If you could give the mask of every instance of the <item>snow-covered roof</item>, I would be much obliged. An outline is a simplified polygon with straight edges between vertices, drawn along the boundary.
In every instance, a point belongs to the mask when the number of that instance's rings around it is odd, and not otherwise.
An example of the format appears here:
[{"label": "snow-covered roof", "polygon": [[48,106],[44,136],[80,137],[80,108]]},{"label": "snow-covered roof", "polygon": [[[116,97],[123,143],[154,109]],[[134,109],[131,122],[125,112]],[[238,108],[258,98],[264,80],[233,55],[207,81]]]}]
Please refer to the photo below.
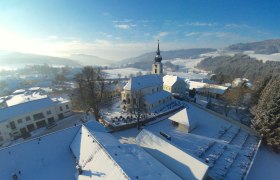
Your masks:
[{"label": "snow-covered roof", "polygon": [[[7,148],[0,149],[0,157],[1,161],[0,166],[0,175],[1,179],[12,179],[12,175],[16,174],[19,179],[40,179],[44,180],[53,179],[77,179],[81,180],[90,179],[164,179],[180,179],[177,175],[168,169],[137,145],[126,145],[122,144],[114,137],[110,134],[95,121],[91,121],[84,125],[66,129],[30,140]],[[76,163],[77,161],[83,170],[81,174],[77,174]]]},{"label": "snow-covered roof", "polygon": [[140,132],[136,138],[136,140],[137,144],[145,148],[146,151],[152,155],[159,161],[178,175],[183,179],[193,180],[196,179],[203,179],[205,176],[208,170],[208,166],[202,162],[193,157],[179,149],[175,146],[167,142],[161,138],[147,130],[146,131],[145,129]]},{"label": "snow-covered roof", "polygon": [[9,107],[5,107],[0,109],[0,122],[3,121],[7,120],[14,117],[20,116],[25,114],[29,114],[30,112],[39,110],[50,107],[54,105],[54,102],[48,97],[40,99],[37,100],[29,101],[28,102],[15,105]]},{"label": "snow-covered roof", "polygon": [[42,180],[57,179],[75,179],[75,175],[76,171],[75,166],[75,160],[69,148],[69,144],[70,145],[81,126],[78,126],[60,131],[40,137],[18,144],[4,148],[0,149],[0,157],[1,161],[0,166],[0,175],[1,179],[13,179],[11,175],[16,174],[19,180],[33,180],[38,179]]},{"label": "snow-covered roof", "polygon": [[161,90],[161,91],[151,94],[145,95],[144,97],[145,101],[151,104],[152,104],[158,101],[166,98],[172,96],[171,93],[167,92],[168,91]]},{"label": "snow-covered roof", "polygon": [[161,76],[154,74],[150,74],[152,75],[146,75],[134,77],[132,77],[124,87],[124,90],[136,90],[145,88],[150,87],[161,85],[162,85],[163,81]]},{"label": "snow-covered roof", "polygon": [[206,88],[207,88],[208,91],[215,94],[224,94],[225,92],[228,88],[229,87],[219,85],[204,83],[205,82],[190,81],[188,82],[189,88],[190,89],[194,89],[194,87],[197,91],[201,91]]},{"label": "snow-covered roof", "polygon": [[252,161],[253,156],[256,150],[259,139],[255,134],[248,130],[223,119],[213,114],[203,110],[193,105],[188,104],[188,119],[196,122],[197,127],[189,133],[180,129],[172,124],[169,118],[165,120],[145,126],[145,129],[158,136],[160,132],[163,132],[172,138],[168,142],[190,155],[204,162],[209,161],[208,165],[212,167],[208,171],[208,175],[214,179],[242,179],[248,171],[249,166]]},{"label": "snow-covered roof", "polygon": [[163,81],[164,85],[171,86],[173,86],[177,81],[181,80],[184,81],[177,76],[171,75],[166,75],[163,77]]},{"label": "snow-covered roof", "polygon": [[9,99],[6,100],[7,107],[8,106],[12,106],[23,103],[35,100],[46,98],[48,96],[45,94],[43,94],[39,92],[30,92],[30,93],[25,91],[22,93],[18,93],[14,95],[11,95]]},{"label": "snow-covered roof", "polygon": [[191,119],[191,120],[189,119],[187,109],[185,108],[183,109],[172,116],[168,118],[169,120],[174,121],[187,126],[190,127],[191,127],[195,126],[196,122],[195,124],[195,119]]},{"label": "snow-covered roof", "polygon": [[[179,177],[156,160],[142,149],[136,145],[126,145],[122,144],[114,137],[109,133],[93,131],[86,128],[82,127],[80,131],[75,138],[73,142],[70,147],[78,160],[79,158],[79,163],[83,168],[84,171],[99,172],[101,179],[165,179],[179,179]],[[80,179],[90,179],[84,173],[78,177]],[[92,179],[96,179],[96,177],[92,178]]]}]

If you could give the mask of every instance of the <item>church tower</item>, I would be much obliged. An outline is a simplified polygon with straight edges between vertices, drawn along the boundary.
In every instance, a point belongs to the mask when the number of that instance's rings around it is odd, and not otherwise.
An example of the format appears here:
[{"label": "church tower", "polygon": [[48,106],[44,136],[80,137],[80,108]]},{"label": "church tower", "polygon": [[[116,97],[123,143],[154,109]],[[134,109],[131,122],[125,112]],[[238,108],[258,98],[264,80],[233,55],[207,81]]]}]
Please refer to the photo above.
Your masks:
[{"label": "church tower", "polygon": [[158,47],[156,52],[156,56],[155,56],[153,65],[152,66],[152,74],[163,74],[163,67],[161,62],[162,58],[161,54],[160,56],[159,42],[158,40]]}]

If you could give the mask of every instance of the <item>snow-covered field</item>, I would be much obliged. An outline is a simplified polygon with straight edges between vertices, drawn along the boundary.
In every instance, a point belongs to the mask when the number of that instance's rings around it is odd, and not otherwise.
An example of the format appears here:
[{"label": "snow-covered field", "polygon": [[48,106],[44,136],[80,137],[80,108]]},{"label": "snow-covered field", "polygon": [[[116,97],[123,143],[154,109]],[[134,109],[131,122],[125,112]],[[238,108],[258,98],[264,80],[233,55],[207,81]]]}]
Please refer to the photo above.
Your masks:
[{"label": "snow-covered field", "polygon": [[256,54],[252,51],[245,51],[244,54],[246,54],[251,57],[255,58],[259,60],[263,60],[264,62],[269,60],[272,61],[280,61],[280,53],[270,54],[271,55],[261,54]]},{"label": "snow-covered field", "polygon": [[103,71],[108,74],[109,78],[118,78],[118,74],[121,74],[121,78],[128,77],[132,74],[134,75],[139,72],[141,72],[143,75],[147,73],[149,71],[145,71],[141,69],[133,68],[120,68],[116,69],[108,69]]}]

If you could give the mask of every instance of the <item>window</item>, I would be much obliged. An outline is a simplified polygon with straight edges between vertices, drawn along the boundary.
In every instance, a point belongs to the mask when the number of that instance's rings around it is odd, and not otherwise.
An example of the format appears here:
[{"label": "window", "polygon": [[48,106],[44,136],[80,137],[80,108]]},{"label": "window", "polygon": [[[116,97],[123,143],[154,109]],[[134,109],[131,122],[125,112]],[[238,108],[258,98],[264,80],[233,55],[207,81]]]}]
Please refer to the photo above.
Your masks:
[{"label": "window", "polygon": [[17,121],[19,125],[20,124],[22,123],[22,119],[18,119]]},{"label": "window", "polygon": [[37,128],[41,128],[46,126],[46,124],[45,120],[41,120],[43,121],[40,121],[36,123],[37,127]]},{"label": "window", "polygon": [[52,114],[50,110],[48,110],[47,112],[47,116],[48,115]]},{"label": "window", "polygon": [[11,121],[10,124],[11,129],[14,129],[12,130],[16,129],[16,126],[14,121]]},{"label": "window", "polygon": [[45,118],[44,117],[43,113],[38,113],[33,115],[34,120],[37,120]]},{"label": "window", "polygon": [[69,109],[69,105],[67,103],[66,108],[67,109]]},{"label": "window", "polygon": [[63,109],[60,105],[60,111],[63,111]]},{"label": "window", "polygon": [[30,121],[31,120],[30,116],[29,116],[25,118],[27,120],[25,121]]}]

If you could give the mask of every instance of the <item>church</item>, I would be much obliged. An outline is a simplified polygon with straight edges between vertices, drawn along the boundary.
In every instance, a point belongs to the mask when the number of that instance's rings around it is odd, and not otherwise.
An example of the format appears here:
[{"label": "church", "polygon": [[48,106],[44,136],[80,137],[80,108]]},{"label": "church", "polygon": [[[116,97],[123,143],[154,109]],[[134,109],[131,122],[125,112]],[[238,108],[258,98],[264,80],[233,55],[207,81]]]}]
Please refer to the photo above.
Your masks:
[{"label": "church", "polygon": [[143,98],[143,105],[146,112],[152,112],[161,106],[169,103],[172,99],[172,94],[168,92],[163,90],[163,72],[162,57],[160,54],[159,41],[158,46],[152,67],[152,72],[150,75],[146,75],[134,77],[132,77],[124,87],[121,95],[121,99],[122,103],[121,106],[124,111],[130,112],[134,112],[139,100],[139,94],[141,94],[141,98]]}]

